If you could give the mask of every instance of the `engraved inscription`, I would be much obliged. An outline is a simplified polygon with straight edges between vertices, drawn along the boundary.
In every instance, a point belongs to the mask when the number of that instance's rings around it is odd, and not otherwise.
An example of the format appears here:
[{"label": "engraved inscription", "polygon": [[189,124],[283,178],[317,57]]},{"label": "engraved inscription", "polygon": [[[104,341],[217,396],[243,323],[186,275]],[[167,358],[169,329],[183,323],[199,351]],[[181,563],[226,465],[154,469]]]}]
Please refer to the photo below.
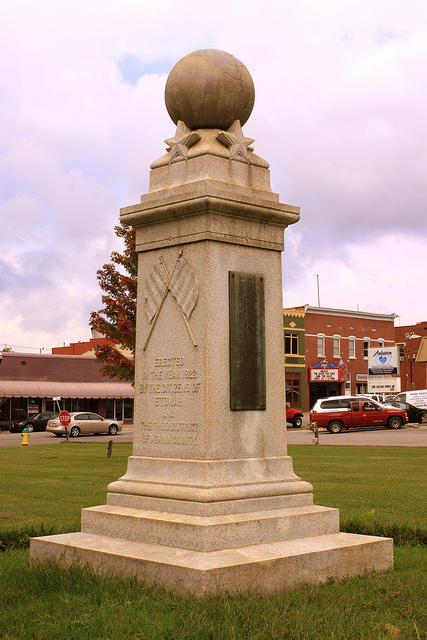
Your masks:
[{"label": "engraved inscription", "polygon": [[266,410],[265,347],[264,277],[258,275],[234,272],[229,272],[229,302],[230,324],[230,410]]},{"label": "engraved inscription", "polygon": [[149,368],[142,373],[142,381],[139,385],[139,392],[145,396],[147,405],[150,409],[150,415],[157,419],[142,422],[142,442],[146,444],[163,444],[192,446],[197,445],[198,422],[191,422],[185,419],[186,415],[186,409],[191,409],[191,403],[196,394],[200,393],[203,384],[198,378],[198,369],[188,366],[183,356],[173,356],[164,357],[154,357]]}]

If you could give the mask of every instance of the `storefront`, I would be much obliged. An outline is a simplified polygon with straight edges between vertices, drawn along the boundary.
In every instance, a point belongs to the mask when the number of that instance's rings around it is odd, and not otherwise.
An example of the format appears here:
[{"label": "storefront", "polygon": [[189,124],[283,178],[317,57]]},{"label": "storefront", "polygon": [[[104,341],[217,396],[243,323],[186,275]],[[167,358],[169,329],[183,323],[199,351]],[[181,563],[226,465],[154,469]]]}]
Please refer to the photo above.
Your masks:
[{"label": "storefront", "polygon": [[[81,411],[92,411],[105,417],[130,423],[133,419],[133,406],[134,388],[130,382],[104,377],[99,371],[99,364],[93,356],[68,356],[45,354],[26,354],[4,353],[0,363],[0,426],[7,428],[11,423],[41,412],[57,411],[59,407],[70,412]],[[59,397],[59,401],[53,400]]]},{"label": "storefront", "polygon": [[313,406],[317,399],[345,394],[345,384],[347,380],[347,368],[344,362],[340,360],[338,365],[334,365],[324,359],[317,364],[309,368],[309,382],[310,406]]}]

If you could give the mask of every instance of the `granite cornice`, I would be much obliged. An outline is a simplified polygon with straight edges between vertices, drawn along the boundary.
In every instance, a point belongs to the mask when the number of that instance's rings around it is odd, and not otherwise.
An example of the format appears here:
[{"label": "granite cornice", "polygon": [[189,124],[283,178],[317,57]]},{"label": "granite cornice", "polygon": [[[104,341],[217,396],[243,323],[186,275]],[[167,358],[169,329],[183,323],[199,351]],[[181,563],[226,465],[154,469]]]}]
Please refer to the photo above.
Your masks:
[{"label": "granite cornice", "polygon": [[285,227],[298,221],[300,208],[280,203],[278,195],[274,193],[247,187],[232,185],[210,180],[200,181],[145,194],[141,198],[141,203],[127,207],[121,209],[121,220],[127,224],[137,227],[154,222],[186,216],[209,212],[245,218],[254,219],[264,222],[278,224]]}]

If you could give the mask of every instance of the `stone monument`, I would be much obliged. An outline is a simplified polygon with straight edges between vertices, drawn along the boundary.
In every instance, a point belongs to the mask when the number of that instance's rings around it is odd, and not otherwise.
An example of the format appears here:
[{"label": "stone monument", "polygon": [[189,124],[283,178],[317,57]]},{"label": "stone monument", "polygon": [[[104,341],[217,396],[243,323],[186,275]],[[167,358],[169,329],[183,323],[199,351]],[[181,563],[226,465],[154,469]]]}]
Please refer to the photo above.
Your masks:
[{"label": "stone monument", "polygon": [[136,228],[136,245],[139,256],[137,319],[134,443],[126,474],[108,487],[107,504],[82,510],[81,532],[32,539],[30,556],[36,560],[54,559],[63,567],[87,563],[100,573],[135,576],[149,585],[161,585],[177,592],[198,595],[226,592],[273,593],[290,586],[389,570],[394,563],[391,539],[339,533],[339,510],[313,505],[312,486],[296,476],[286,448],[281,254],[285,227],[299,220],[299,208],[279,203],[279,196],[271,191],[268,163],[253,153],[253,141],[241,132],[254,105],[254,86],[247,68],[231,54],[216,50],[201,50],[184,57],[170,72],[165,91],[166,107],[177,128],[174,138],[166,140],[168,153],[151,165],[150,188],[138,204],[121,209],[121,219]]}]

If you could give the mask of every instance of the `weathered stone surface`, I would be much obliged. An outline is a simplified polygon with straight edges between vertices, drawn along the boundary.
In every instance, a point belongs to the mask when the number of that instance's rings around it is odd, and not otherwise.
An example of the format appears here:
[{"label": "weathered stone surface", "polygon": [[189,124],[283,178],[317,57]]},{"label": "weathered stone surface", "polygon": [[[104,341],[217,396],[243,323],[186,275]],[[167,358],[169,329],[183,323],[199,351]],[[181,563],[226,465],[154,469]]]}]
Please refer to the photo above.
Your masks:
[{"label": "weathered stone surface", "polygon": [[[31,557],[36,560],[55,559],[62,567],[88,563],[100,573],[135,576],[150,585],[163,585],[178,592],[198,595],[226,592],[275,593],[283,588],[364,574],[369,570],[386,571],[393,567],[392,540],[339,533],[338,510],[313,505],[312,486],[294,474],[291,458],[287,455],[284,380],[281,255],[284,229],[299,220],[299,208],[279,203],[279,196],[271,191],[268,164],[254,155],[236,120],[244,121],[250,112],[248,100],[243,114],[219,92],[222,120],[213,113],[211,122],[204,117],[212,112],[211,88],[196,98],[191,82],[187,92],[196,101],[195,120],[190,122],[188,103],[179,104],[177,133],[166,155],[152,165],[150,187],[139,203],[121,210],[121,219],[136,228],[136,246],[139,251],[134,432],[133,452],[124,476],[108,486],[107,504],[82,510],[82,532],[31,540]],[[266,394],[255,410],[232,410],[230,403],[230,272],[255,276],[263,283],[258,293],[265,323],[262,353]],[[239,291],[237,313],[249,313],[244,291]],[[218,63],[197,53],[196,57],[205,71]],[[238,63],[232,74],[231,88],[245,75]],[[222,82],[229,72],[220,66],[220,76],[212,79],[213,87]],[[214,127],[192,131],[189,127]],[[238,354],[246,351],[243,343]]]},{"label": "weathered stone surface", "polygon": [[175,65],[168,77],[165,92],[165,101],[168,112],[175,124],[181,119],[190,129],[211,128],[226,129],[232,125],[235,120],[240,120],[242,126],[248,120],[254,104],[255,92],[252,79],[244,64],[232,55],[226,52],[213,49],[205,49],[188,54]]},{"label": "weathered stone surface", "polygon": [[372,571],[383,574],[393,567],[393,540],[384,538],[339,533],[267,544],[261,544],[212,552],[203,552],[166,547],[157,544],[139,543],[117,538],[99,536],[92,534],[76,533],[32,539],[32,558],[39,562],[54,560],[65,569],[73,565],[90,566],[101,575],[125,577],[130,575],[152,587],[167,587],[179,594],[192,594],[197,597],[225,593],[235,594],[242,593],[273,595],[283,590],[311,583],[324,583],[331,579],[338,580],[366,574]]}]

